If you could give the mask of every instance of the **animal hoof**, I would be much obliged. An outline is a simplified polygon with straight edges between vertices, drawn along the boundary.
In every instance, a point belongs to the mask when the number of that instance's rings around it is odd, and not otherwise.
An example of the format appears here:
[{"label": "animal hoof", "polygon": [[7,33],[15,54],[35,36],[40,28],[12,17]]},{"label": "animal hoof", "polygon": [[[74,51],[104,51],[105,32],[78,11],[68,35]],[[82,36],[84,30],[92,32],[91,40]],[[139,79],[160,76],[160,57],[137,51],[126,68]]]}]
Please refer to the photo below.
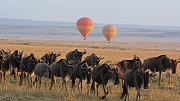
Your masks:
[{"label": "animal hoof", "polygon": [[103,95],[102,100],[106,99],[106,96],[104,96]]},{"label": "animal hoof", "polygon": [[150,87],[144,87],[144,89],[148,89]]}]

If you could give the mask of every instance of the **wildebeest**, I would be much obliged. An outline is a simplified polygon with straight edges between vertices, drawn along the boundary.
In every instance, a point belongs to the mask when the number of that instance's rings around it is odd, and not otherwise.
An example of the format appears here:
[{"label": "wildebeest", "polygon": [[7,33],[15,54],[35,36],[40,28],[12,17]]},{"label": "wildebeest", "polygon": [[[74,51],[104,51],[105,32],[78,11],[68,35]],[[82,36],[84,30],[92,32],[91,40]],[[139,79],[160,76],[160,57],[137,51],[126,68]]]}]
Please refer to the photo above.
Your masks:
[{"label": "wildebeest", "polygon": [[88,56],[85,57],[84,61],[86,61],[88,66],[92,66],[93,67],[99,65],[100,60],[105,59],[103,58],[95,56],[97,55],[93,53],[92,55]]},{"label": "wildebeest", "polygon": [[144,60],[143,66],[144,70],[150,69],[153,73],[158,72],[159,72],[159,82],[158,84],[160,87],[161,73],[166,71],[167,69],[171,69],[173,74],[177,71],[175,71],[175,66],[173,66],[170,59],[165,55],[161,55],[157,57],[148,58]]},{"label": "wildebeest", "polygon": [[123,75],[124,84],[123,85],[123,92],[120,98],[122,99],[125,95],[125,101],[127,101],[127,98],[129,101],[129,90],[128,92],[129,86],[131,87],[135,87],[137,91],[136,100],[137,101],[139,98],[140,100],[140,89],[143,83],[144,83],[144,88],[147,89],[148,87],[149,77],[149,73],[144,71],[143,69],[136,68],[132,70],[127,70]]},{"label": "wildebeest", "polygon": [[16,68],[18,72],[20,71],[21,59],[22,61],[24,51],[20,52],[17,51],[19,50],[15,50],[13,53],[8,56],[8,59],[11,67],[11,71],[10,71],[12,76],[13,74],[15,79],[16,79]]},{"label": "wildebeest", "polygon": [[[72,79],[71,77],[72,81],[72,89],[75,85],[75,82],[76,78],[79,78],[79,81],[78,86],[80,83],[81,87],[80,89],[82,92],[82,80],[88,79],[87,80],[87,82],[85,83],[90,84],[91,76],[91,69],[89,68],[88,67],[86,62],[84,61],[78,64],[74,65]],[[79,86],[78,87],[79,89]]]},{"label": "wildebeest", "polygon": [[131,70],[135,68],[136,67],[142,67],[142,63],[140,59],[140,58],[135,55],[134,54],[134,58],[131,60],[123,60],[121,61],[117,64],[110,64],[110,66],[114,68],[118,68],[119,79],[121,79],[122,81],[121,84],[122,82],[122,87],[123,85],[123,79],[122,80],[123,77],[124,72],[127,70]]},{"label": "wildebeest", "polygon": [[95,93],[95,82],[98,84],[96,85],[97,91],[97,97],[98,95],[98,87],[101,83],[102,84],[104,92],[105,95],[101,98],[103,99],[106,99],[106,96],[108,93],[109,86],[113,84],[119,84],[119,80],[117,70],[116,72],[116,68],[112,68],[107,64],[102,64],[101,66],[97,66],[93,68],[92,73],[92,80],[91,91],[94,91],[94,95]]},{"label": "wildebeest", "polygon": [[171,82],[172,73],[176,74],[174,73],[176,73],[177,64],[180,63],[180,60],[176,59],[170,59],[171,66],[174,68],[170,68],[165,71],[167,72],[169,79],[168,80],[168,84],[172,83]]},{"label": "wildebeest", "polygon": [[20,81],[20,85],[23,85],[24,74],[27,73],[27,76],[29,87],[32,87],[32,77],[31,77],[34,72],[35,68],[35,67],[37,64],[37,60],[32,52],[30,55],[23,58],[21,62],[21,68]]},{"label": "wildebeest", "polygon": [[82,61],[82,57],[85,53],[86,55],[86,50],[84,48],[84,52],[77,51],[79,50],[77,49],[73,50],[75,51],[71,51],[66,54],[66,58],[68,61],[71,60],[77,61],[77,63],[80,63]]},{"label": "wildebeest", "polygon": [[51,83],[50,90],[51,90],[53,85],[55,81],[55,77],[62,77],[63,83],[63,85],[64,83],[67,90],[66,83],[66,77],[69,78],[71,78],[73,70],[73,67],[69,65],[67,60],[63,59],[61,59],[57,62],[53,62],[50,66],[50,75]]},{"label": "wildebeest", "polygon": [[48,65],[49,65],[56,61],[57,57],[59,57],[61,55],[60,52],[58,54],[53,52],[49,53],[50,54],[47,53],[41,57],[40,62],[44,62]]},{"label": "wildebeest", "polygon": [[6,71],[10,70],[9,69],[9,59],[8,61],[9,52],[4,51],[6,50],[1,50],[0,53],[0,82],[2,82],[2,78],[4,78],[4,83],[5,81],[5,77]]},{"label": "wildebeest", "polygon": [[[50,74],[50,69],[46,63],[38,63],[35,67],[34,74],[36,75],[35,80],[33,83],[33,85],[37,84],[35,83],[39,81],[39,89],[41,86],[41,79],[42,77],[49,78]],[[46,82],[45,80],[45,84],[46,86]],[[37,88],[37,85],[36,86]]]}]

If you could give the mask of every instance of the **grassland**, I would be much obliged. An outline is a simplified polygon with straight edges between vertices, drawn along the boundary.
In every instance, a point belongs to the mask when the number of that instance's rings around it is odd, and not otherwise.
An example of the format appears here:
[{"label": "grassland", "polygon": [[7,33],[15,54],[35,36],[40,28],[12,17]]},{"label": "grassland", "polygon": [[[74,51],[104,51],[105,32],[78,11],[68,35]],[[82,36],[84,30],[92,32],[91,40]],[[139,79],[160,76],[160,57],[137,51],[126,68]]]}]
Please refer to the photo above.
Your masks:
[{"label": "grassland", "polygon": [[[135,54],[140,57],[141,60],[143,60],[150,57],[157,56],[163,54],[165,54],[171,58],[177,59],[176,58],[180,57],[180,52],[178,51],[171,50],[149,49],[128,49],[120,47],[103,46],[99,45],[94,47],[94,45],[92,44],[87,44],[85,45],[81,44],[77,44],[61,42],[36,41],[16,40],[0,40],[0,48],[5,50],[9,49],[13,51],[13,50],[17,49],[21,51],[23,50],[25,52],[25,56],[31,53],[35,54],[36,58],[39,58],[47,52],[58,52],[58,51],[62,54],[58,59],[66,58],[65,57],[66,53],[70,51],[75,50],[77,47],[82,52],[85,48],[87,51],[87,53],[83,58],[94,53],[95,53],[99,56],[105,57],[103,58],[105,59],[101,61],[101,64],[105,62],[110,63],[116,63],[119,61],[126,59],[132,59],[134,55]],[[33,100],[56,101],[58,100],[63,101],[85,101],[83,100],[90,101],[94,100],[96,101],[100,100],[100,98],[91,94],[88,93],[88,89],[87,85],[83,84],[83,92],[79,92],[77,86],[77,84],[75,89],[71,90],[71,83],[72,82],[68,81],[68,91],[67,91],[62,87],[60,78],[57,79],[57,83],[50,92],[49,87],[49,83],[45,86],[44,87],[43,85],[41,89],[35,87],[29,88],[27,85],[27,83],[22,86],[19,85],[19,77],[16,81],[10,76],[8,71],[6,82],[0,84],[0,100],[5,101],[9,100],[10,101],[24,101],[28,100],[29,101]],[[172,84],[168,85],[166,81],[167,81],[165,73],[164,72],[161,86],[158,86],[158,77],[155,77],[150,83],[150,88],[146,90],[142,89],[141,90],[141,100],[144,101],[179,101],[180,97],[180,69],[178,64],[177,73],[173,75],[172,80]],[[107,101],[121,101],[120,96],[122,92],[121,85],[119,84],[120,85],[113,86],[111,87],[110,92],[107,97]],[[135,88],[131,88],[130,91],[130,101],[135,101],[134,100],[136,96],[136,92]],[[99,96],[103,96],[103,92],[102,87],[100,87],[99,92]]]}]

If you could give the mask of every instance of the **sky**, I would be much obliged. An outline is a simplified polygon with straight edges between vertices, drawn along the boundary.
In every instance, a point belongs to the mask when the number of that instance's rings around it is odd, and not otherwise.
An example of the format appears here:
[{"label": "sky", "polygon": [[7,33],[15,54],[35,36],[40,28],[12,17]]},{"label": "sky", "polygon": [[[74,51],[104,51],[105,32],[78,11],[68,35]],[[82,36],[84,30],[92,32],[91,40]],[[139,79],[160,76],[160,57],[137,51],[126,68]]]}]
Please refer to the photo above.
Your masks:
[{"label": "sky", "polygon": [[145,25],[149,25],[172,26],[180,26],[180,0],[0,0],[0,18],[9,18],[24,19],[28,19],[42,21],[53,21],[72,22],[76,22],[79,18],[83,17],[87,17],[91,18],[94,22],[95,23],[119,24],[124,24]]}]

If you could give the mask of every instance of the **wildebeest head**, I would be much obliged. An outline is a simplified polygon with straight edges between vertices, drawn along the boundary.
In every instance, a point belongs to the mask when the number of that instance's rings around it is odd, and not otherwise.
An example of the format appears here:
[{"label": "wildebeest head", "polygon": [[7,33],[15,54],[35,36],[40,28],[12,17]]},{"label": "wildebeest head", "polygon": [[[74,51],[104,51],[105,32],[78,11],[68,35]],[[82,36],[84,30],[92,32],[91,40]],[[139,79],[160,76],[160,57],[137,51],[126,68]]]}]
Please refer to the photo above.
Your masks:
[{"label": "wildebeest head", "polygon": [[58,54],[53,52],[50,54],[49,53],[50,59],[50,64],[56,61],[57,57],[61,55],[60,52]]},{"label": "wildebeest head", "polygon": [[49,54],[45,53],[47,54],[45,54],[42,56],[40,61],[43,62],[44,62],[48,65],[50,65],[50,58]]},{"label": "wildebeest head", "polygon": [[149,72],[146,71],[144,75],[144,89],[148,89],[149,79],[150,76]]},{"label": "wildebeest head", "polygon": [[92,63],[92,66],[96,66],[99,65],[100,60],[104,59],[104,56],[102,59],[100,55],[100,57],[98,57],[94,54],[90,55],[93,56],[92,61],[93,65]]},{"label": "wildebeest head", "polygon": [[86,50],[84,48],[84,52],[77,51],[77,54],[75,55],[76,59],[80,62],[82,61],[82,57],[85,53],[86,55]]},{"label": "wildebeest head", "polygon": [[24,57],[21,64],[23,64],[21,66],[21,70],[27,72],[28,73],[32,73],[35,69],[36,64],[37,66],[37,59],[35,58],[33,53],[32,53],[28,56]]},{"label": "wildebeest head", "polygon": [[171,65],[171,60],[165,55],[163,55],[162,62],[161,63],[164,68],[165,69],[169,68],[173,69],[174,68],[172,64]]},{"label": "wildebeest head", "polygon": [[88,69],[88,66],[86,62],[84,61],[79,64],[80,68],[79,73],[79,78],[81,79],[85,79],[83,80],[87,79],[87,84],[90,84],[91,76],[91,69]]},{"label": "wildebeest head", "polygon": [[3,61],[3,54],[0,50],[0,62]]},{"label": "wildebeest head", "polygon": [[138,85],[140,88],[143,83],[145,76],[145,71],[141,69],[137,69],[136,74],[136,78],[138,79],[135,79],[139,81],[137,81],[138,83]]},{"label": "wildebeest head", "polygon": [[102,74],[105,80],[109,82],[109,81],[113,83],[114,84],[119,84],[119,80],[117,70],[116,68],[110,68],[110,66],[106,64],[101,65],[104,66]]},{"label": "wildebeest head", "polygon": [[142,63],[140,59],[140,58],[135,55],[134,56],[133,62],[134,66],[135,67],[140,67],[141,68],[142,67]]},{"label": "wildebeest head", "polygon": [[171,67],[172,67],[171,70],[172,68],[172,73],[175,74],[176,73],[177,63],[178,63],[177,60],[173,59],[170,59]]},{"label": "wildebeest head", "polygon": [[67,76],[71,77],[73,73],[73,66],[69,65],[68,61],[64,59],[61,60],[63,60],[62,69],[65,75],[66,76]]}]

